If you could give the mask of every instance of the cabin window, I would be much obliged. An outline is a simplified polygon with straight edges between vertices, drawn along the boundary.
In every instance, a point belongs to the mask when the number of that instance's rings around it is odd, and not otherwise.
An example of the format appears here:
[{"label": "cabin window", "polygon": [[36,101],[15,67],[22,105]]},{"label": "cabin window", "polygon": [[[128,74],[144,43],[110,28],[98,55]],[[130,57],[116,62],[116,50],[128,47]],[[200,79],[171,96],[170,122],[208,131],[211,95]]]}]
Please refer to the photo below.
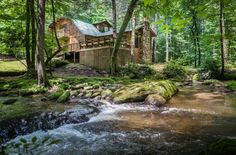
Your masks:
[{"label": "cabin window", "polygon": [[104,32],[110,31],[108,29],[108,27],[104,27]]}]

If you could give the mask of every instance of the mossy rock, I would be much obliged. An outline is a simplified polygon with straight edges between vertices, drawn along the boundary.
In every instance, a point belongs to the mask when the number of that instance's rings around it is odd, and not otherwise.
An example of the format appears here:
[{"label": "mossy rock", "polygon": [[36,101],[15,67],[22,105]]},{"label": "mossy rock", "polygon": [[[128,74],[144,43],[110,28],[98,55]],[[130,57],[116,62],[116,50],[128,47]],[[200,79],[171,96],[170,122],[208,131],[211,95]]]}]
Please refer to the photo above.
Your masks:
[{"label": "mossy rock", "polygon": [[207,150],[201,153],[203,155],[235,155],[236,153],[236,139],[221,139],[216,142],[212,143]]},{"label": "mossy rock", "polygon": [[112,95],[112,91],[109,89],[107,89],[101,92],[102,97],[103,96],[107,96]]},{"label": "mossy rock", "polygon": [[70,92],[68,91],[66,91],[56,100],[60,103],[64,103],[68,100],[70,96]]},{"label": "mossy rock", "polygon": [[158,94],[150,94],[150,96],[149,94],[145,100],[145,103],[148,104],[158,106],[163,106],[166,102],[166,101],[163,97]]},{"label": "mossy rock", "polygon": [[1,102],[2,104],[7,105],[11,105],[15,103],[18,99],[16,98],[10,98],[8,99],[7,99]]},{"label": "mossy rock", "polygon": [[119,89],[113,93],[113,97],[115,102],[118,103],[133,102],[137,102],[144,101],[148,95],[153,94],[157,94],[161,96],[166,100],[169,100],[178,90],[176,86],[173,82],[167,80],[167,81],[150,82],[146,82],[131,84],[124,86]]},{"label": "mossy rock", "polygon": [[90,98],[92,96],[92,92],[87,92],[84,96],[88,98]]},{"label": "mossy rock", "polygon": [[202,84],[205,85],[209,85],[219,87],[220,86],[224,86],[224,83],[218,80],[214,79],[210,79],[208,80],[204,80]]},{"label": "mossy rock", "polygon": [[51,100],[58,99],[63,93],[63,91],[61,89],[60,91],[53,92],[47,97]]}]

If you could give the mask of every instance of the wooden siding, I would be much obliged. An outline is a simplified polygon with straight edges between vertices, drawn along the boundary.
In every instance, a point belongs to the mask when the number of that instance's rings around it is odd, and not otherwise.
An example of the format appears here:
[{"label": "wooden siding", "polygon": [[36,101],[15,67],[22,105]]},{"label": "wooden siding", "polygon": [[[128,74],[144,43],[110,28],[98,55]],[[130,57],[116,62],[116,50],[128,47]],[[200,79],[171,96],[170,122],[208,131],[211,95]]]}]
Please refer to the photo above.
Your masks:
[{"label": "wooden siding", "polygon": [[[79,51],[80,55],[80,64],[81,64],[95,68],[101,70],[108,70],[109,68],[110,59],[111,55],[112,48],[110,47],[99,47],[101,48],[96,48],[86,49]],[[119,66],[125,65],[125,64],[129,62],[131,58],[130,55],[130,49],[122,48],[121,48],[118,53],[118,57],[117,62]]]}]

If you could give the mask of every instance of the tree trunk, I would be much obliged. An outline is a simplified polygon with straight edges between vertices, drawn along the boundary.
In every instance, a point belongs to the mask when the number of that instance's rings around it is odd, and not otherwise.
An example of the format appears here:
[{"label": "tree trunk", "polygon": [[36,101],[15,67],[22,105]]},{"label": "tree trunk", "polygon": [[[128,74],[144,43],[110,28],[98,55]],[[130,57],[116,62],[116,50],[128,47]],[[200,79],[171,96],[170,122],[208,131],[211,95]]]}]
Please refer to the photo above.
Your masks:
[{"label": "tree trunk", "polygon": [[221,37],[220,35],[221,47],[221,77],[224,78],[225,67],[227,56],[227,49],[226,45],[225,32],[225,28],[224,13],[224,4],[223,0],[220,0],[220,31]]},{"label": "tree trunk", "polygon": [[29,75],[31,72],[31,60],[30,56],[31,58],[30,53],[30,0],[26,0],[26,27],[25,32],[26,30],[25,35],[25,43],[26,57],[27,71]]},{"label": "tree trunk", "polygon": [[142,44],[143,42],[143,50],[142,48],[143,54],[143,62],[146,63],[151,63],[152,61],[152,55],[151,48],[150,44],[151,46],[151,42],[150,37],[151,39],[150,32],[149,23],[147,21],[147,17],[144,17],[143,35],[142,39],[143,38]]},{"label": "tree trunk", "polygon": [[200,47],[201,49],[200,45],[199,34],[199,29],[197,24],[196,15],[195,16],[194,24],[195,26],[196,38],[196,42],[198,54],[198,66],[202,65],[201,64],[201,51]]},{"label": "tree trunk", "polygon": [[45,62],[46,67],[52,59],[58,54],[61,52],[62,48],[59,41],[57,34],[57,32],[55,22],[56,21],[55,12],[54,0],[51,0],[52,11],[53,19],[53,27],[54,37],[55,37],[58,48],[57,49],[54,53],[47,57],[46,61]]},{"label": "tree trunk", "polygon": [[128,8],[125,16],[123,22],[119,31],[119,33],[115,42],[113,50],[111,56],[110,69],[110,73],[113,74],[115,73],[117,68],[116,69],[117,65],[117,57],[119,49],[123,34],[124,33],[127,26],[133,13],[133,12],[138,1],[139,0],[131,0],[131,1]]},{"label": "tree trunk", "polygon": [[168,31],[165,35],[166,43],[166,62],[170,61],[169,60],[169,36]]},{"label": "tree trunk", "polygon": [[113,24],[113,37],[115,43],[115,41],[117,36],[116,35],[117,23],[116,8],[116,0],[112,0],[112,10]]},{"label": "tree trunk", "polygon": [[38,36],[37,45],[37,72],[38,86],[47,86],[47,79],[45,66],[44,59],[44,48],[45,30],[45,0],[39,0],[38,3],[38,33],[37,38]]},{"label": "tree trunk", "polygon": [[132,21],[132,25],[131,40],[131,62],[132,62],[136,61],[134,60],[135,46],[135,33],[136,21],[135,16],[133,13]]},{"label": "tree trunk", "polygon": [[33,71],[35,72],[35,61],[36,45],[37,45],[36,40],[37,40],[36,37],[37,37],[36,34],[37,33],[36,28],[36,22],[35,17],[36,19],[35,10],[35,5],[34,0],[30,0],[31,4],[30,9],[31,7],[31,38],[32,36],[31,41],[32,45],[31,46],[31,63]]}]

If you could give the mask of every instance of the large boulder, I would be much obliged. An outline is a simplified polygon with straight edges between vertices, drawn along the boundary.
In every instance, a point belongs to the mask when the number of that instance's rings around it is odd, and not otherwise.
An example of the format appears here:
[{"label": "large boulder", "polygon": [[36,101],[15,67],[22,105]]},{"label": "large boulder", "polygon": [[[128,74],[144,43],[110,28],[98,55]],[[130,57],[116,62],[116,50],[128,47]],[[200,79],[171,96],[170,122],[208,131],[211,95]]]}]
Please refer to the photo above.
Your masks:
[{"label": "large boulder", "polygon": [[130,84],[122,87],[113,93],[114,102],[118,103],[133,102],[137,102],[144,101],[147,97],[148,95],[153,94],[157,94],[164,98],[165,100],[169,100],[178,90],[176,86],[173,82],[166,80],[167,81],[149,82],[151,81],[137,83],[133,84]]},{"label": "large boulder", "polygon": [[149,94],[145,100],[146,105],[147,104],[154,105],[160,107],[158,106],[162,106],[166,103],[166,99],[161,96],[162,95],[156,94],[150,94],[150,96]]}]

